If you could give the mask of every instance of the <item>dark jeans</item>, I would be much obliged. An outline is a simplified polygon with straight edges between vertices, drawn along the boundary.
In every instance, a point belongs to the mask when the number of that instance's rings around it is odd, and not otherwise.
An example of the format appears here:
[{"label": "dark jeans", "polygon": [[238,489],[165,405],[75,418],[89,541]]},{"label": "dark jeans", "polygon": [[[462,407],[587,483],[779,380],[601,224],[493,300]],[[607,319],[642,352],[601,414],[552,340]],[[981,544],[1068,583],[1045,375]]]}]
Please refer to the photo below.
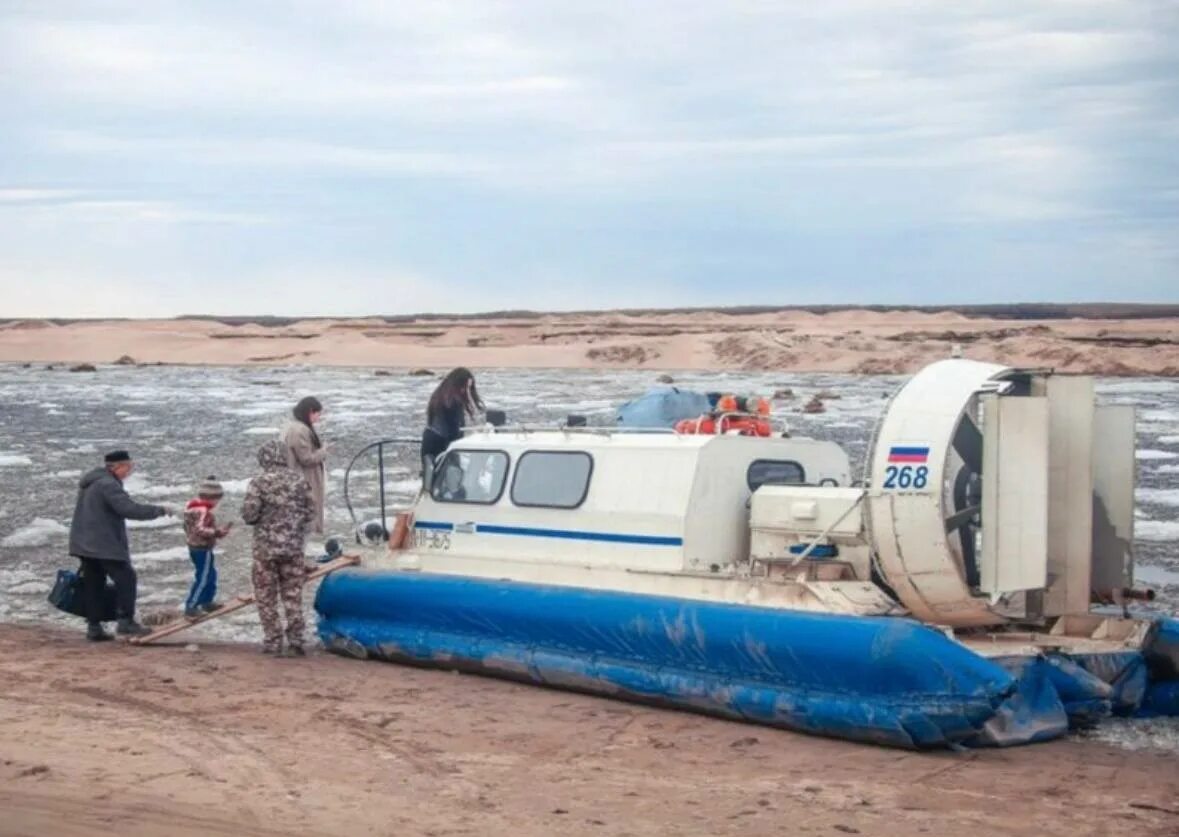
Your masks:
[{"label": "dark jeans", "polygon": [[103,611],[103,596],[108,576],[112,580],[116,588],[117,612],[120,619],[134,619],[137,593],[137,575],[128,561],[81,558],[83,586],[85,596],[88,621],[100,623]]},{"label": "dark jeans", "polygon": [[428,493],[432,488],[432,467],[440,455],[446,451],[451,442],[428,427],[423,433],[421,447],[421,451],[423,487]]},{"label": "dark jeans", "polygon": [[423,431],[421,446],[421,454],[423,459],[429,457],[431,461],[446,450],[449,446],[451,441],[429,428]]}]

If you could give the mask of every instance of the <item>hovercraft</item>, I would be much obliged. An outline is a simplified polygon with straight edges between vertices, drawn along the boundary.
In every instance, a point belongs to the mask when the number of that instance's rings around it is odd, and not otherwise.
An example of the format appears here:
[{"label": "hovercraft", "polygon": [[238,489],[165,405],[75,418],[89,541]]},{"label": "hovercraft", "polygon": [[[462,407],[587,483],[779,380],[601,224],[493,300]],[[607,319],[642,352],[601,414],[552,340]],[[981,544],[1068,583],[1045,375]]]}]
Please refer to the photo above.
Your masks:
[{"label": "hovercraft", "polygon": [[621,428],[475,428],[436,461],[415,504],[397,518],[408,537],[397,537],[357,568],[336,571],[323,582],[316,597],[320,637],[329,649],[358,657],[454,669],[689,710],[827,736],[911,748],[1014,745],[1049,740],[1112,715],[1179,714],[1179,621],[1130,616],[1127,602],[1151,595],[1133,584],[1134,409],[1095,403],[1092,379],[955,359],[931,364],[893,396],[873,436],[862,481],[853,482],[847,453],[830,441],[749,433],[715,424],[706,432],[629,432]]}]

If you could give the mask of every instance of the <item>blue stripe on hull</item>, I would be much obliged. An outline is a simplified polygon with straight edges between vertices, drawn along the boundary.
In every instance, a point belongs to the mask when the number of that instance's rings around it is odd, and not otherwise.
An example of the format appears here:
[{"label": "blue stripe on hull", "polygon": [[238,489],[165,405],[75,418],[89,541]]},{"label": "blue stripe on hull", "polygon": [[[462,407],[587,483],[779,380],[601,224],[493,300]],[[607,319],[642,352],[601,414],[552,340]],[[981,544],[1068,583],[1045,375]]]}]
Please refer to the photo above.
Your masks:
[{"label": "blue stripe on hull", "polygon": [[[475,532],[479,534],[488,534],[550,538],[591,542],[618,543],[640,545],[671,546],[683,546],[682,537],[670,536],[640,535],[616,533],[485,524],[475,524]],[[418,521],[414,523],[415,529],[451,532],[455,530],[455,524],[449,522],[427,521]]]},{"label": "blue stripe on hull", "polygon": [[449,522],[423,521],[415,521],[414,526],[415,529],[438,531],[445,531],[449,532],[454,530],[454,524]]},{"label": "blue stripe on hull", "polygon": [[477,671],[541,684],[657,703],[835,737],[913,748],[943,747],[974,738],[1009,696],[1017,692],[1017,681],[1002,669],[937,632],[909,620],[784,611],[622,593],[418,573],[356,569],[336,571],[322,582],[316,599],[321,639],[334,650],[404,662]]}]

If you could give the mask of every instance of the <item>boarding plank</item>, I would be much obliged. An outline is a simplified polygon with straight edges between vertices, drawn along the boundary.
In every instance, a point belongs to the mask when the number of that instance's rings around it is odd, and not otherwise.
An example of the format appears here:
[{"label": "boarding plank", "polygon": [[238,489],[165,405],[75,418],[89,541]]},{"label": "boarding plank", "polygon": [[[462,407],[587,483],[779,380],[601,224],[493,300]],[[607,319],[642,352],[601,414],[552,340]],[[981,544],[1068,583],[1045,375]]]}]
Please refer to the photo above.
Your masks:
[{"label": "boarding plank", "polygon": [[[188,629],[255,604],[255,597],[250,595],[236,597],[218,610],[193,618],[184,618],[168,624],[146,635],[130,638],[129,642],[138,645],[150,644]],[[305,580],[310,581],[325,576],[338,569],[358,564],[361,557],[354,555],[347,555],[335,559],[318,567],[307,574]]]}]

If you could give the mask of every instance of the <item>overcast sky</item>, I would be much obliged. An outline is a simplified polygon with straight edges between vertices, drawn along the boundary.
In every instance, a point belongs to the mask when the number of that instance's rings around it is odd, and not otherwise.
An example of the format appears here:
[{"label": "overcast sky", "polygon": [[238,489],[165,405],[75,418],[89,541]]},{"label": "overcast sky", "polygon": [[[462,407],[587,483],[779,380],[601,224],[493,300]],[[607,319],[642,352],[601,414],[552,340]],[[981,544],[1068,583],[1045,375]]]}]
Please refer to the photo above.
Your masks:
[{"label": "overcast sky", "polygon": [[1105,300],[1179,302],[1179,2],[1168,0],[833,1],[657,0],[410,2],[0,0],[0,316],[145,316],[190,313],[348,314],[729,304],[910,303]]}]

